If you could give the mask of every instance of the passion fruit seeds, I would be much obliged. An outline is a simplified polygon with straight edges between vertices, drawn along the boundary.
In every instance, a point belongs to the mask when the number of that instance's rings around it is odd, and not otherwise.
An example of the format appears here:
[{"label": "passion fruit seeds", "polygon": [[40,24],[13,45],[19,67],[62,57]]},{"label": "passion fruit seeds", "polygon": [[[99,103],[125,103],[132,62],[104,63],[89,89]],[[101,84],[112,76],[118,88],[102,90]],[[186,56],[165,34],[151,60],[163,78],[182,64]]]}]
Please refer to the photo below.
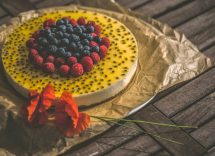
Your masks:
[{"label": "passion fruit seeds", "polygon": [[76,76],[80,76],[87,72],[91,71],[94,65],[96,64],[107,55],[108,48],[110,45],[110,40],[106,37],[101,37],[101,27],[93,21],[87,21],[82,17],[78,18],[77,21],[69,17],[65,17],[57,20],[49,19],[43,22],[43,28],[33,33],[31,38],[25,43],[29,50],[29,61],[34,64],[35,67],[41,69],[45,72],[52,74],[53,73],[59,73],[63,76],[69,76],[67,75]]}]

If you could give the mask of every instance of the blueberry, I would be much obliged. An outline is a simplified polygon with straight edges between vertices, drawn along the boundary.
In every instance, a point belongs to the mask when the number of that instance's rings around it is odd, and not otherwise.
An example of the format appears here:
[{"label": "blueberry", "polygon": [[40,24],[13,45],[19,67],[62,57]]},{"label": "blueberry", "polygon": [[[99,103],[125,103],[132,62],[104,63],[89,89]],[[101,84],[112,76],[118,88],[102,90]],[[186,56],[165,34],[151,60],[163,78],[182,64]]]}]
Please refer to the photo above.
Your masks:
[{"label": "blueberry", "polygon": [[37,49],[39,52],[43,51],[44,49],[44,47],[40,45],[39,45]]},{"label": "blueberry", "polygon": [[64,56],[68,58],[69,57],[71,57],[71,53],[70,52],[66,52]]},{"label": "blueberry", "polygon": [[63,32],[59,31],[57,32],[56,33],[56,37],[59,38],[63,38],[64,35]]},{"label": "blueberry", "polygon": [[59,48],[57,52],[59,55],[60,56],[64,56],[65,54],[66,53],[64,48]]},{"label": "blueberry", "polygon": [[99,47],[97,46],[95,46],[91,48],[91,51],[95,52],[99,52]]},{"label": "blueberry", "polygon": [[48,51],[51,53],[56,53],[57,49],[58,50],[57,46],[53,45],[49,45],[48,47]]},{"label": "blueberry", "polygon": [[86,39],[91,40],[89,41],[93,40],[93,36],[90,34],[86,34]]},{"label": "blueberry", "polygon": [[95,42],[100,43],[101,43],[102,39],[102,38],[98,36],[97,35],[94,39]]},{"label": "blueberry", "polygon": [[63,46],[67,46],[69,43],[69,39],[65,38],[64,37],[61,41],[61,45]]},{"label": "blueberry", "polygon": [[38,40],[39,44],[43,46],[49,45],[48,44],[48,42],[46,38],[40,37]]},{"label": "blueberry", "polygon": [[78,34],[82,34],[82,29],[79,27],[74,27],[74,33]]},{"label": "blueberry", "polygon": [[81,54],[77,52],[75,53],[75,57],[79,59],[81,56]]},{"label": "blueberry", "polygon": [[64,25],[60,25],[58,28],[60,31],[65,32],[66,32],[66,26]]},{"label": "blueberry", "polygon": [[89,41],[86,39],[84,39],[80,42],[84,45],[89,45]]},{"label": "blueberry", "polygon": [[70,37],[70,41],[73,41],[78,42],[80,40],[79,36],[78,36],[74,34],[73,33]]},{"label": "blueberry", "polygon": [[51,28],[51,31],[55,33],[57,30],[57,28],[53,28],[55,27]]},{"label": "blueberry", "polygon": [[63,19],[62,19],[64,23],[65,24],[69,24],[69,21],[65,18]]},{"label": "blueberry", "polygon": [[84,50],[89,50],[90,52],[90,47],[88,46],[84,46]]},{"label": "blueberry", "polygon": [[78,44],[77,47],[79,52],[83,51],[84,49],[83,45],[82,44]]},{"label": "blueberry", "polygon": [[58,40],[56,38],[52,37],[51,37],[47,39],[49,40],[48,41],[52,44],[57,45],[58,44]]},{"label": "blueberry", "polygon": [[82,32],[85,32],[86,30],[85,26],[81,25],[83,26],[79,26],[82,30]]},{"label": "blueberry", "polygon": [[70,34],[66,33],[64,33],[64,37],[67,38],[71,37],[70,36]]},{"label": "blueberry", "polygon": [[72,44],[71,42],[69,46],[70,50],[74,51],[78,48],[77,47],[76,43],[72,42]]},{"label": "blueberry", "polygon": [[82,33],[81,36],[82,39],[84,39],[88,36],[87,35],[86,33]]},{"label": "blueberry", "polygon": [[72,27],[70,28],[74,28],[73,27],[70,23],[68,23],[64,25],[68,28]]},{"label": "blueberry", "polygon": [[92,26],[87,26],[86,28],[86,32],[89,33],[93,33],[94,31],[94,27]]},{"label": "blueberry", "polygon": [[57,19],[56,25],[59,26],[65,24],[64,21],[65,20],[60,19],[58,21]]},{"label": "blueberry", "polygon": [[72,32],[73,34],[73,30],[74,31],[72,27],[68,27],[67,29],[66,27],[66,31],[71,34]]},{"label": "blueberry", "polygon": [[83,53],[84,56],[89,56],[90,55],[90,51],[88,50],[84,50]]}]

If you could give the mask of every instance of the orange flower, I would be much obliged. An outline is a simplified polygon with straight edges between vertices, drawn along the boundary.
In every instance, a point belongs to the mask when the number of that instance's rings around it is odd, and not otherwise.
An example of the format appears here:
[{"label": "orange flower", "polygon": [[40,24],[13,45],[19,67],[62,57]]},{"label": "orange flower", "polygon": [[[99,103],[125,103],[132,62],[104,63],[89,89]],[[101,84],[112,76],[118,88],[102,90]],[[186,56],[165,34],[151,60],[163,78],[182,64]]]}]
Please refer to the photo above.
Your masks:
[{"label": "orange flower", "polygon": [[41,125],[45,124],[47,120],[48,116],[47,110],[50,108],[55,98],[54,91],[53,87],[49,84],[43,89],[43,90],[40,95],[37,91],[33,90],[30,90],[29,93],[29,101],[27,105],[23,107],[21,114],[27,121],[27,122]]},{"label": "orange flower", "polygon": [[78,112],[78,108],[71,94],[70,93],[65,91],[61,96],[59,101],[57,102],[55,112],[55,120],[57,128],[67,137],[71,137],[75,135],[76,134],[78,134],[83,131],[87,128],[89,127],[90,119],[90,118],[87,114]]}]

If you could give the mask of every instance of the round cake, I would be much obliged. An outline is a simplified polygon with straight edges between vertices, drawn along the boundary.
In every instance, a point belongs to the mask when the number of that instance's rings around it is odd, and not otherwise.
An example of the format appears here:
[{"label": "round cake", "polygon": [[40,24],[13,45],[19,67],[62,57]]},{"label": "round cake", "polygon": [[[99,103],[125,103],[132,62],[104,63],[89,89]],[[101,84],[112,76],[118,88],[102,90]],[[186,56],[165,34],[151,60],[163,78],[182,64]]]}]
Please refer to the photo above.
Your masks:
[{"label": "round cake", "polygon": [[29,20],[16,27],[12,33],[7,37],[2,50],[2,61],[6,76],[9,82],[18,92],[27,98],[29,89],[40,91],[49,83],[53,85],[55,89],[56,96],[60,96],[63,91],[70,91],[79,106],[87,106],[102,102],[114,96],[124,89],[130,82],[137,68],[137,61],[138,55],[137,44],[134,36],[128,28],[118,20],[103,14],[86,10],[78,10],[59,10],[45,13],[41,13],[38,17]]}]

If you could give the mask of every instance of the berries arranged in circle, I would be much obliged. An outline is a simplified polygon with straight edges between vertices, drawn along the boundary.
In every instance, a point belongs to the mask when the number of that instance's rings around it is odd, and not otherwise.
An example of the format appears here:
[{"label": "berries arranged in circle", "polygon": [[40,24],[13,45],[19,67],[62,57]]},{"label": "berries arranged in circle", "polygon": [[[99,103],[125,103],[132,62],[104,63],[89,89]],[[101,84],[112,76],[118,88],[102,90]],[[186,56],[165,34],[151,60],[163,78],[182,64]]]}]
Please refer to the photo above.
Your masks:
[{"label": "berries arranged in circle", "polygon": [[29,61],[35,65],[35,67],[42,69],[45,72],[51,74],[58,73],[62,76],[70,76],[70,75],[75,77],[83,75],[84,73],[92,70],[94,65],[96,64],[107,55],[107,52],[110,45],[110,41],[106,36],[101,36],[101,27],[93,21],[86,21],[86,18],[80,17],[77,21],[69,17],[65,17],[57,20],[51,19],[47,19],[43,24],[43,28],[34,32],[31,37],[26,43],[29,50]]}]

